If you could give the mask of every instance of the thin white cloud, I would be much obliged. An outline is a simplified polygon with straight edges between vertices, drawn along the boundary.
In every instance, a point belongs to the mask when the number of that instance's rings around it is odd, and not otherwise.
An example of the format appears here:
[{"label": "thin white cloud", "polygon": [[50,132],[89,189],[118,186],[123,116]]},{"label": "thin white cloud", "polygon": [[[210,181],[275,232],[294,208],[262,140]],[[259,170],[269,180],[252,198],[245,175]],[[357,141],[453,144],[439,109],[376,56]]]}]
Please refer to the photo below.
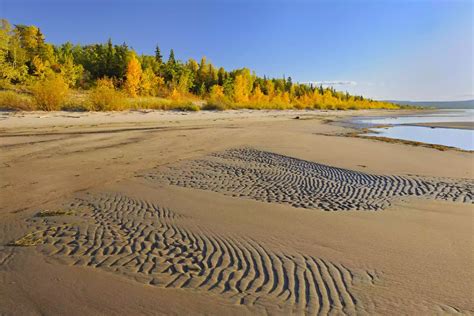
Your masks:
[{"label": "thin white cloud", "polygon": [[313,81],[303,82],[303,84],[314,85],[320,86],[318,85],[327,86],[353,86],[357,85],[357,82],[353,81],[335,80],[333,81]]},{"label": "thin white cloud", "polygon": [[466,94],[462,94],[454,96],[453,98],[474,98],[474,93],[470,93]]}]

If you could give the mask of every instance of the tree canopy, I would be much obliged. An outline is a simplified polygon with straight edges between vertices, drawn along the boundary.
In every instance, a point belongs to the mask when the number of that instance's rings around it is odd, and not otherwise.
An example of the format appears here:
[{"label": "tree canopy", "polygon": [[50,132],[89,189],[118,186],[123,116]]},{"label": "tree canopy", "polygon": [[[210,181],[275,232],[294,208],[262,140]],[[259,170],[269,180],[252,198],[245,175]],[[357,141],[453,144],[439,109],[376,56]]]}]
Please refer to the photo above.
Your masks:
[{"label": "tree canopy", "polygon": [[29,87],[40,81],[59,76],[72,89],[88,90],[94,88],[104,78],[111,82],[114,89],[123,90],[132,98],[139,96],[156,96],[164,98],[198,98],[223,108],[298,108],[319,109],[396,108],[392,103],[376,101],[338,91],[331,87],[327,87],[296,83],[289,77],[276,78],[260,77],[247,68],[228,70],[215,66],[203,56],[198,64],[193,58],[184,62],[176,58],[174,50],[170,50],[168,59],[164,62],[161,50],[157,44],[153,55],[139,55],[125,43],[115,45],[110,38],[106,43],[76,45],[68,42],[61,45],[54,45],[47,43],[40,29],[34,26],[12,25],[6,20],[0,20],[0,89],[9,89],[16,87]]}]

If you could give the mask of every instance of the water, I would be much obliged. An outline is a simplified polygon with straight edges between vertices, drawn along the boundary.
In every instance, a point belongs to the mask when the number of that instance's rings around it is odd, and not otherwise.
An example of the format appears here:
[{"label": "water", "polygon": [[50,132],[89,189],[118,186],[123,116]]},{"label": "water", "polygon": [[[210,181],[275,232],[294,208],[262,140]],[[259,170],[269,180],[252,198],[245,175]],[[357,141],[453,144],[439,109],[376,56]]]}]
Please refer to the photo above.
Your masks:
[{"label": "water", "polygon": [[375,133],[369,133],[364,135],[371,136],[379,136],[398,139],[421,142],[424,143],[441,145],[454,147],[466,150],[474,150],[474,131],[468,130],[449,128],[431,128],[415,126],[399,126],[401,125],[384,128],[375,128],[371,129]]},{"label": "water", "polygon": [[474,109],[466,109],[464,110],[440,110],[433,113],[416,115],[402,116],[378,117],[369,117],[357,118],[355,121],[356,123],[373,125],[394,125],[407,124],[426,123],[449,122],[466,122],[474,120]]},{"label": "water", "polygon": [[364,134],[370,136],[379,136],[397,139],[454,147],[465,150],[474,150],[474,130],[450,128],[436,128],[417,126],[405,125],[408,124],[427,123],[448,122],[472,122],[474,118],[474,110],[452,110],[448,111],[443,111],[427,114],[420,114],[408,116],[372,117],[357,118],[354,122],[365,126],[389,125],[391,126],[380,128],[370,128],[373,133]]}]

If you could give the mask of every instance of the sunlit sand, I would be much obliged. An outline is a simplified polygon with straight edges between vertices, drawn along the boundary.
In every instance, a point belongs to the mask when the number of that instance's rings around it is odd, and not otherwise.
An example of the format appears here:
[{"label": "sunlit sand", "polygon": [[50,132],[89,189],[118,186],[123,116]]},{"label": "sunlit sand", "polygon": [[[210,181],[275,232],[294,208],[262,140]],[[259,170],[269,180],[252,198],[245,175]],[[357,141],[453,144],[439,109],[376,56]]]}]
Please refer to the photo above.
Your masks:
[{"label": "sunlit sand", "polygon": [[2,283],[0,311],[18,314],[36,313],[62,314],[75,309],[77,314],[156,313],[242,314],[257,313],[284,314],[451,314],[472,312],[473,255],[472,232],[474,178],[471,153],[422,147],[343,136],[355,131],[332,123],[356,115],[382,115],[388,112],[248,111],[185,113],[151,111],[114,113],[4,113],[1,122],[1,171],[0,272]]}]

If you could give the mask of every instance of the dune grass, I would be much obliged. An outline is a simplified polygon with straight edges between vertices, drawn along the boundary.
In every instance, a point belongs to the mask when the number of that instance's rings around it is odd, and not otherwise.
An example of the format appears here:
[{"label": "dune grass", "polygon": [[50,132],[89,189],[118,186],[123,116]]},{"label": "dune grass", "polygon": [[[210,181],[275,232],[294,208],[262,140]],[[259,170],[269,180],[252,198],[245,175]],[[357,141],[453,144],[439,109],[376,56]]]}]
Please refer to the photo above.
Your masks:
[{"label": "dune grass", "polygon": [[0,91],[0,109],[5,110],[21,110],[26,111],[35,109],[32,99],[30,95],[13,91]]}]

